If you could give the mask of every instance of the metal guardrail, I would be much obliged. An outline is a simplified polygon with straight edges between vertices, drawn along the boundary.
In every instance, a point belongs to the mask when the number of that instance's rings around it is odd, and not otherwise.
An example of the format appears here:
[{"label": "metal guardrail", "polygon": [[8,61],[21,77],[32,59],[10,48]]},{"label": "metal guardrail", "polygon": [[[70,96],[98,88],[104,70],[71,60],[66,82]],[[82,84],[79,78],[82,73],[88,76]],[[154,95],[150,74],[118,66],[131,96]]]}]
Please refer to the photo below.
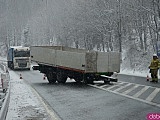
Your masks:
[{"label": "metal guardrail", "polygon": [[10,95],[10,78],[8,69],[6,65],[2,63],[0,63],[0,67],[1,71],[0,76],[1,76],[0,87],[0,120],[6,120],[6,117],[9,105]]}]

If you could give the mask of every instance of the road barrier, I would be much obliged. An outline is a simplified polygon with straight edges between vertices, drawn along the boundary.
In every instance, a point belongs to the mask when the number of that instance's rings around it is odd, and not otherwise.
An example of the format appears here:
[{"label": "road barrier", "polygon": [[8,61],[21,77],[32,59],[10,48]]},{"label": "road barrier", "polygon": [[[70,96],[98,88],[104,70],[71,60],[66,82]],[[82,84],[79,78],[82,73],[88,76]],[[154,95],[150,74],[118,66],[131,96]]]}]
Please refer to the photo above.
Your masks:
[{"label": "road barrier", "polygon": [[6,120],[6,117],[9,105],[10,95],[10,78],[8,69],[5,64],[1,63],[0,64],[0,75],[1,79],[0,86],[0,120]]}]

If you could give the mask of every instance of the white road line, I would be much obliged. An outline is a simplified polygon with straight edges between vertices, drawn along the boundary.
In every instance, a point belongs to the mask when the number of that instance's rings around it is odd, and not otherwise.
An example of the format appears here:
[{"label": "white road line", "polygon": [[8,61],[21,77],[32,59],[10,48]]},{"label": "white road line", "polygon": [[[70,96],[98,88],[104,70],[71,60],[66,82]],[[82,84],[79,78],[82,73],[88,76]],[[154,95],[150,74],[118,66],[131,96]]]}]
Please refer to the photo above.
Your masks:
[{"label": "white road line", "polygon": [[115,87],[119,86],[123,84],[126,84],[122,82],[123,83],[120,83],[116,85],[112,85],[111,87],[105,89],[111,89]]},{"label": "white road line", "polygon": [[123,94],[127,94],[138,87],[138,85],[136,85],[127,90],[122,93]]},{"label": "white road line", "polygon": [[146,86],[143,88],[138,92],[134,95],[132,96],[138,98],[141,94],[145,92],[149,87],[150,86]]},{"label": "white road line", "polygon": [[88,85],[99,89],[106,91],[119,95],[121,95],[125,97],[129,98],[143,102],[154,106],[160,107],[160,104],[155,103],[148,101],[138,98],[131,96],[123,94],[117,92],[111,91],[113,90],[108,90],[105,88],[101,88],[97,86],[93,85]]},{"label": "white road line", "polygon": [[106,84],[99,87],[101,87],[102,88],[107,86],[108,87],[112,85],[108,85]]},{"label": "white road line", "polygon": [[160,90],[160,89],[156,88],[146,99],[146,100],[151,102],[158,93]]},{"label": "white road line", "polygon": [[119,84],[123,83],[125,82],[118,81],[116,82],[114,83],[117,84],[115,83]]},{"label": "white road line", "polygon": [[125,88],[131,85],[133,83],[129,83],[119,88],[114,90],[116,92],[123,89],[124,88]]},{"label": "white road line", "polygon": [[[94,85],[89,85],[91,86],[102,90],[110,92],[116,94],[124,96],[129,98],[143,102],[154,106],[160,107],[160,104],[152,102],[152,101],[157,94],[159,92],[160,92],[160,88],[149,86],[142,85],[140,84],[131,83],[129,84],[133,84],[138,87],[138,86],[142,86],[143,88],[138,92],[132,96],[130,96],[126,94],[129,90],[126,91],[126,92],[120,93],[113,90],[110,90],[113,88],[117,86],[121,88],[122,87],[124,86],[120,86],[124,84],[124,83],[128,83],[126,84],[130,83],[128,82],[119,81],[120,83],[107,88],[102,87]],[[153,95],[150,95],[151,98],[148,97],[147,99],[149,100],[146,100],[139,98],[138,97],[143,94],[147,89],[148,91],[148,88],[152,88],[157,89],[153,91],[155,92],[150,93]],[[159,90],[157,90],[158,88]],[[122,93],[126,93],[124,94]]]}]

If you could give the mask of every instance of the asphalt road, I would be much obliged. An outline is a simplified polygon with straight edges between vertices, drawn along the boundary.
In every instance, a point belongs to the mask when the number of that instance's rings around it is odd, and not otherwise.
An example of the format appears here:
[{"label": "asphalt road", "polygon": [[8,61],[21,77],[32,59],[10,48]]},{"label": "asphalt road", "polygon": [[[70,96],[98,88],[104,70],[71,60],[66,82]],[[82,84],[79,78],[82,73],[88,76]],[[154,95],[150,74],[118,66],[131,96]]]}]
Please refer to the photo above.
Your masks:
[{"label": "asphalt road", "polygon": [[[156,84],[150,83],[151,82],[146,82],[146,78],[130,76],[123,75],[119,75],[119,82],[112,85],[105,85],[102,83],[95,83],[95,85],[86,85],[68,80],[66,84],[48,84],[48,80],[43,80],[43,75],[37,71],[31,71],[16,71],[17,74],[22,74],[23,79],[31,85],[39,94],[50,107],[56,112],[60,119],[65,120],[145,120],[147,114],[154,112],[160,112],[159,103],[151,101],[151,99],[145,99],[148,97],[144,94],[138,98],[132,96],[135,95],[128,95],[131,91],[126,94],[127,88],[124,88],[122,84],[126,85],[130,88],[136,86],[135,88],[142,87],[148,88],[145,86],[149,86],[148,89],[152,88],[154,90],[148,90],[150,94],[154,91],[159,90],[160,83]],[[154,98],[159,99],[159,94],[158,91]],[[119,86],[119,91],[113,88],[113,86]],[[139,91],[143,88],[139,89]],[[153,99],[153,94],[152,97]]]},{"label": "asphalt road", "polygon": [[156,87],[160,88],[160,80],[159,78],[159,83],[158,84],[150,82],[146,80],[146,77],[142,77],[136,76],[125,75],[121,74],[122,75],[118,75],[118,79],[119,81],[130,82],[139,84],[144,85],[153,86],[151,87]]}]

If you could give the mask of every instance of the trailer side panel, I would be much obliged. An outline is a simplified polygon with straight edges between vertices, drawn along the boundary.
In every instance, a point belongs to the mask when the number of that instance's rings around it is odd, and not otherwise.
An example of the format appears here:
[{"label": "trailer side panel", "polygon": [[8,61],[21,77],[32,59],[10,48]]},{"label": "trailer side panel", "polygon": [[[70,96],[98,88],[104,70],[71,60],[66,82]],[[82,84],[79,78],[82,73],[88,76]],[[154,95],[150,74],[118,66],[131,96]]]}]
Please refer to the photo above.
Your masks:
[{"label": "trailer side panel", "polygon": [[85,69],[85,65],[84,67],[85,63],[85,53],[79,52],[73,52],[65,51],[57,50],[56,52],[56,56],[57,66],[63,67],[67,69],[69,68],[75,70],[73,69],[78,70],[84,71]]}]

